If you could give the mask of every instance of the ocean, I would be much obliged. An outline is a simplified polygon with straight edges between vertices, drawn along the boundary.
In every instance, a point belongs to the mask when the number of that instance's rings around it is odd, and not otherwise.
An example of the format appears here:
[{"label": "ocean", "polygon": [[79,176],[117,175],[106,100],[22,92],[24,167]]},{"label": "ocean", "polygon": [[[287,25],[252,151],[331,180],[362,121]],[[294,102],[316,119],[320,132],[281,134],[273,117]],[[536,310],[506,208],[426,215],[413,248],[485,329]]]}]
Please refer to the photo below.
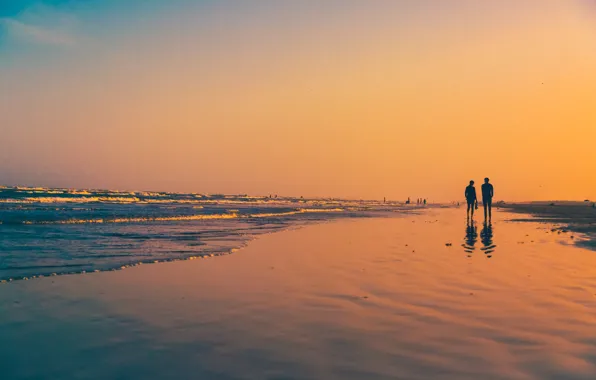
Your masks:
[{"label": "ocean", "polygon": [[0,281],[10,281],[35,277],[120,269],[145,263],[190,259],[227,254],[231,253],[259,235],[302,224],[348,217],[361,217],[402,209],[401,205],[370,201],[351,201],[332,199],[281,198],[270,196],[183,194],[178,193],[12,187],[0,187]]}]

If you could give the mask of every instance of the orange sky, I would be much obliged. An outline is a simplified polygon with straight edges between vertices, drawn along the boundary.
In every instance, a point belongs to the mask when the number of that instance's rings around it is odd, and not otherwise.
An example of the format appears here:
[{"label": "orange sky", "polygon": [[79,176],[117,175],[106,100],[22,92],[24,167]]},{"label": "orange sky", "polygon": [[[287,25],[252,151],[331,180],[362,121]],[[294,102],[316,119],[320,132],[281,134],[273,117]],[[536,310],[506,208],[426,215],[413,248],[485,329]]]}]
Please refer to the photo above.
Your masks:
[{"label": "orange sky", "polygon": [[467,181],[490,176],[495,185],[497,198],[509,200],[596,198],[596,152],[596,6],[585,0],[503,1],[329,1],[324,4],[259,1],[250,6],[224,1],[217,5],[179,0],[169,7],[150,9],[108,9],[100,14],[89,8],[35,7],[0,21],[0,134],[0,183],[105,188],[206,192],[403,199],[408,196],[447,201],[461,198]]}]

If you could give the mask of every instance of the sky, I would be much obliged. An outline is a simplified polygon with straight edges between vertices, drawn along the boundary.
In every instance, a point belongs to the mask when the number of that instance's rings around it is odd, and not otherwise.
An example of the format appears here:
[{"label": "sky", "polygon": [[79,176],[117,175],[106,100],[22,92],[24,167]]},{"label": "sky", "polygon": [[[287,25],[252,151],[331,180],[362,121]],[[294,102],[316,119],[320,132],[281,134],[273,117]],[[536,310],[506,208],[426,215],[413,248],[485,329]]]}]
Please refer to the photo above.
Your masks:
[{"label": "sky", "polygon": [[335,0],[317,1],[235,0],[90,0],[68,1],[0,0],[0,184],[188,192],[397,199],[425,197],[433,201],[461,200],[467,181],[490,177],[495,186],[495,198],[509,201],[596,198],[596,0]]}]

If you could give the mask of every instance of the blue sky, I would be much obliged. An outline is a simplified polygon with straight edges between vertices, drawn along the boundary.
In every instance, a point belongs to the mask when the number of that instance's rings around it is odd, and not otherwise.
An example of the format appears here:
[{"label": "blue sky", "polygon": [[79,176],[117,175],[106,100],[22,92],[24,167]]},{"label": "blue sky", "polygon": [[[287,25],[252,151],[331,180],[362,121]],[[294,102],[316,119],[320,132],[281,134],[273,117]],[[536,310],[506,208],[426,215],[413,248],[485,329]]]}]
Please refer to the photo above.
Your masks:
[{"label": "blue sky", "polygon": [[165,6],[179,1],[177,0],[170,0],[166,1],[158,0],[0,0],[0,17],[14,17],[27,8],[41,4],[48,6],[61,8],[80,9],[92,9],[98,11],[108,9],[117,9],[122,10],[146,7]]},{"label": "blue sky", "polygon": [[[20,12],[36,3],[40,1],[30,0],[0,0],[0,17],[12,17],[18,15]],[[53,0],[51,1],[44,2],[51,5],[59,5],[68,2],[63,0]]]},{"label": "blue sky", "polygon": [[5,65],[25,54],[26,59],[31,60],[29,53],[38,53],[39,57],[51,59],[56,52],[50,48],[72,47],[82,40],[93,37],[97,41],[103,36],[128,33],[144,20],[161,17],[169,8],[174,9],[189,3],[195,6],[209,2],[200,0],[196,1],[178,0],[163,1],[159,0],[0,0],[0,56],[4,56],[4,61],[0,63]]}]

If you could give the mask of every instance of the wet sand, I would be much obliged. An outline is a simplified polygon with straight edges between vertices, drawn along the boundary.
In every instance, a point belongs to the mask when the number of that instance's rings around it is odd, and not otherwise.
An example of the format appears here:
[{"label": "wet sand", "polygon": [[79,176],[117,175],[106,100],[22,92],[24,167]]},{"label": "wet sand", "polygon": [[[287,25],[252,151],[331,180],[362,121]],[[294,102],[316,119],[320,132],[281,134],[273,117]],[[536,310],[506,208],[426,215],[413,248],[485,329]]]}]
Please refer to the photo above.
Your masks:
[{"label": "wet sand", "polygon": [[436,379],[595,379],[596,373],[596,254],[577,246],[568,234],[551,234],[548,224],[505,222],[520,215],[497,212],[491,227],[479,223],[467,225],[463,209],[436,209],[417,216],[336,221],[263,236],[235,254],[215,258],[141,266],[121,271],[38,279],[0,285],[0,371],[3,379]]},{"label": "wet sand", "polygon": [[[596,250],[596,208],[592,206],[594,202],[573,202],[555,201],[553,202],[540,202],[509,204],[505,204],[498,206],[502,209],[511,212],[524,214],[515,219],[519,221],[544,222],[558,224],[551,232],[559,234],[562,233],[575,232],[585,234],[589,239],[583,242],[584,246]],[[533,217],[527,218],[528,213]]]}]

